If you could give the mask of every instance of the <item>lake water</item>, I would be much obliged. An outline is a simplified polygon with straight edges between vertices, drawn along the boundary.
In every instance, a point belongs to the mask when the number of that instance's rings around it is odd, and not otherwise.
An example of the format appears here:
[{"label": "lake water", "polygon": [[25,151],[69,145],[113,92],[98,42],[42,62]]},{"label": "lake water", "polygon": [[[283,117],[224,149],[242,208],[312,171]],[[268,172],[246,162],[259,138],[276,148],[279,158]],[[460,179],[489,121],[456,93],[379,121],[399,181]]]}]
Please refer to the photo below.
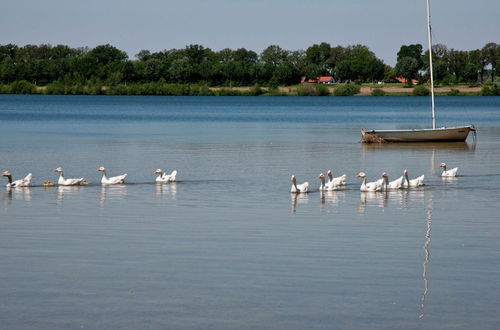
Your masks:
[{"label": "lake water", "polygon": [[[497,329],[500,323],[500,97],[437,97],[437,125],[475,124],[479,131],[476,143],[427,144],[360,145],[359,128],[427,127],[430,123],[429,99],[417,97],[300,97],[173,97],[29,96],[0,95],[0,171],[9,170],[16,179],[33,172],[33,188],[7,190],[4,176],[0,193],[0,329],[452,329]],[[425,173],[426,187],[386,193],[360,193],[357,173],[364,170],[371,182],[387,171],[390,178],[399,177],[406,168],[412,178]],[[346,190],[320,195],[317,175],[331,168],[335,175],[348,174]],[[79,187],[41,187],[43,180],[58,181],[53,169],[62,165],[67,177],[85,177],[92,184]],[[127,185],[101,187],[98,166],[105,166],[111,176],[128,172]],[[154,184],[153,169],[178,170],[178,183],[160,185]],[[301,181],[310,181],[311,193],[297,196],[289,193],[292,173]],[[451,167],[459,167],[459,178],[442,180],[438,164],[444,161]]]}]

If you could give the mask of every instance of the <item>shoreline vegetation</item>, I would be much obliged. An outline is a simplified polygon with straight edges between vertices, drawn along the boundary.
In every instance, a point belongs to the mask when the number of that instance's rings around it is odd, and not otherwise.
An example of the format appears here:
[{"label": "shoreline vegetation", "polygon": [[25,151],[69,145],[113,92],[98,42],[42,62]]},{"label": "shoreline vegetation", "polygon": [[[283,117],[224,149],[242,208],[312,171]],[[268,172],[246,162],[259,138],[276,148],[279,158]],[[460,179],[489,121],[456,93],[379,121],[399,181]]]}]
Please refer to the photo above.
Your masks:
[{"label": "shoreline vegetation", "polygon": [[[192,84],[169,84],[163,82],[109,86],[101,85],[66,85],[58,83],[53,83],[46,86],[38,86],[26,81],[17,81],[8,85],[0,85],[0,94],[30,94],[53,95],[139,95],[160,96],[426,96],[430,93],[428,85],[418,85],[410,87],[405,84],[360,84],[340,83],[327,85],[323,84],[300,84],[288,86],[268,87],[255,86],[221,87],[211,87],[206,85]],[[440,96],[491,96],[500,95],[500,91],[495,84],[484,84],[482,85],[460,85],[435,87],[435,95]]]},{"label": "shoreline vegetation", "polygon": [[[429,95],[428,53],[420,44],[402,45],[397,55],[397,64],[393,67],[386,64],[365,45],[334,46],[324,42],[310,46],[304,50],[286,50],[277,45],[268,46],[260,54],[244,48],[215,51],[200,45],[189,45],[182,49],[173,49],[156,52],[142,50],[132,59],[123,51],[109,44],[97,46],[91,49],[87,47],[72,48],[65,45],[26,45],[21,47],[14,44],[0,45],[0,94],[100,95],[137,95],[268,96],[384,96]],[[490,41],[481,49],[466,51],[450,49],[440,44],[432,46],[436,95],[500,95],[500,77],[497,73],[500,62],[500,45]]]}]

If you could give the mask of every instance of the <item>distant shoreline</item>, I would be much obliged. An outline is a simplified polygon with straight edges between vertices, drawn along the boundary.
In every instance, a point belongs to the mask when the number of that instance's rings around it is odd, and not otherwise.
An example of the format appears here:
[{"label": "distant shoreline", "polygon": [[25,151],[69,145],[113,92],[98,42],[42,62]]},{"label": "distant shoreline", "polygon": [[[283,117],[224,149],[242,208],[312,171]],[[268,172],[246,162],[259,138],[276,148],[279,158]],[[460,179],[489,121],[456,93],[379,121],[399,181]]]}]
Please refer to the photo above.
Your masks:
[{"label": "distant shoreline", "polygon": [[[50,84],[46,86],[37,86],[26,81],[17,81],[7,85],[0,85],[0,94],[36,94],[59,95],[151,95],[174,96],[423,96],[428,95],[429,89],[427,85],[406,86],[402,84],[366,84],[360,85],[340,83],[334,84],[299,84],[290,86],[268,87],[255,86],[229,87],[220,86],[216,87],[194,84],[171,84],[161,83],[123,84],[111,86],[101,85],[76,85]],[[499,95],[497,87],[486,84],[469,86],[464,84],[460,85],[434,87],[435,94],[439,96],[480,96]]]}]

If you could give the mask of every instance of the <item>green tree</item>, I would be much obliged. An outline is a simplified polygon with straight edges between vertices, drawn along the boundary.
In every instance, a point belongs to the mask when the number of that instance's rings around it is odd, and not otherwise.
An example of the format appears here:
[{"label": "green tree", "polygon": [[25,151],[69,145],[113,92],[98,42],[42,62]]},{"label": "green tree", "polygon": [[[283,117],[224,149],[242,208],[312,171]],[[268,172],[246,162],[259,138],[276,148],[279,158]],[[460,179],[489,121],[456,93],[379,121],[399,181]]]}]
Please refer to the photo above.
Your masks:
[{"label": "green tree", "polygon": [[7,57],[13,60],[15,57],[15,55],[19,48],[17,45],[12,44],[8,44],[6,45],[0,45],[0,62],[1,62]]},{"label": "green tree", "polygon": [[421,69],[423,65],[422,54],[423,49],[421,44],[413,44],[409,45],[403,45],[401,46],[399,51],[397,54],[397,62],[406,57],[414,58],[417,62],[418,67],[419,71]]},{"label": "green tree", "polygon": [[[432,46],[433,62],[433,74],[434,80],[438,82],[444,80],[449,74],[448,66],[449,63],[447,58],[449,50],[445,45],[440,44],[436,44]],[[423,68],[426,72],[425,77],[426,81],[430,79],[429,70],[429,54],[427,50],[423,57],[424,64]]]},{"label": "green tree", "polygon": [[181,58],[174,60],[168,70],[168,73],[172,80],[176,82],[177,83],[186,83],[190,77],[191,75],[191,71],[190,71],[192,67],[189,62],[190,61],[186,58]]},{"label": "green tree", "polygon": [[3,83],[9,84],[10,83],[16,79],[16,66],[14,62],[11,58],[7,56],[0,62],[0,81]]},{"label": "green tree", "polygon": [[316,66],[319,70],[319,75],[330,75],[333,73],[333,69],[330,65],[329,59],[330,59],[332,49],[329,43],[324,42],[319,45],[315,44],[309,47],[306,51],[306,55],[305,60],[307,64],[312,64]]},{"label": "green tree", "polygon": [[105,65],[116,62],[120,62],[125,61],[128,57],[126,53],[109,44],[105,44],[107,45],[102,45],[98,46],[93,49],[88,53],[88,57],[92,60],[94,64],[99,65]]},{"label": "green tree", "polygon": [[418,62],[417,60],[411,57],[404,57],[399,60],[396,65],[395,70],[397,75],[402,77],[405,78],[407,85],[412,85],[411,81],[412,79],[416,79],[418,76],[418,71],[419,67]]},{"label": "green tree", "polygon": [[493,42],[489,43],[487,43],[481,50],[484,55],[483,55],[488,64],[491,66],[491,81],[494,82],[496,74],[497,68],[497,66],[500,61],[500,46]]},{"label": "green tree", "polygon": [[[259,71],[258,70],[260,78],[266,83],[273,85],[279,80],[278,76],[282,76],[282,72],[275,75],[275,72],[279,66],[281,66],[287,59],[288,53],[289,52],[276,45],[271,45],[262,52],[260,56],[260,61],[263,65]],[[284,67],[280,69],[282,71],[286,69]]]},{"label": "green tree", "polygon": [[376,58],[375,54],[370,51],[368,47],[361,45],[355,45],[346,47],[341,60],[335,65],[335,75],[343,81],[359,81],[363,82],[383,79],[384,73],[384,66],[383,62]]},{"label": "green tree", "polygon": [[261,61],[265,64],[268,64],[274,67],[277,67],[287,60],[288,53],[289,52],[276,45],[270,45],[272,46],[268,46],[265,50],[264,49],[260,56]]}]

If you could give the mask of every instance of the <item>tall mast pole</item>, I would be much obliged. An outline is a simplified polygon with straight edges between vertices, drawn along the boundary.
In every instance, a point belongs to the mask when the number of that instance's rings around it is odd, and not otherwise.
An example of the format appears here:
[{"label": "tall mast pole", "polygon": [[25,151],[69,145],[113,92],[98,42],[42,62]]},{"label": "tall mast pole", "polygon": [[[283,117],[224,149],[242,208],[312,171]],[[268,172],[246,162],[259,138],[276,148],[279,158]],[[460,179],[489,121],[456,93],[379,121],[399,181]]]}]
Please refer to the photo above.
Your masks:
[{"label": "tall mast pole", "polygon": [[432,48],[431,26],[430,2],[430,1],[431,0],[427,0],[427,6],[428,32],[428,36],[429,58],[429,68],[430,72],[431,92],[432,114],[432,128],[434,129],[436,128],[435,109],[434,87],[433,74]]}]

